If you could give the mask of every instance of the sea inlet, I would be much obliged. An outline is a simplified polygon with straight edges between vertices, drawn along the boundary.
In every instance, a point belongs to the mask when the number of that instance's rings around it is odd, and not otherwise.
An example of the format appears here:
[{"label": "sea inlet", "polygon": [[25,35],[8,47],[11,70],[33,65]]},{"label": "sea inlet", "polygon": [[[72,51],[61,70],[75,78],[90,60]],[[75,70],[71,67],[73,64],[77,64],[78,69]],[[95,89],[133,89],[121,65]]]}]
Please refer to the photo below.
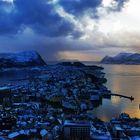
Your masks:
[{"label": "sea inlet", "polygon": [[112,100],[107,99],[103,99],[102,105],[97,108],[95,108],[93,112],[94,112],[95,115],[105,121],[109,120],[113,117],[118,116],[121,112],[125,112],[129,114],[131,117],[135,117],[140,118],[140,111],[139,107],[140,101],[140,66],[138,65],[101,65],[104,67],[104,71],[106,74],[107,81],[106,86],[114,93],[120,94],[128,96],[132,96],[134,97],[134,101],[132,101],[132,102],[128,99],[112,96],[111,99]]}]

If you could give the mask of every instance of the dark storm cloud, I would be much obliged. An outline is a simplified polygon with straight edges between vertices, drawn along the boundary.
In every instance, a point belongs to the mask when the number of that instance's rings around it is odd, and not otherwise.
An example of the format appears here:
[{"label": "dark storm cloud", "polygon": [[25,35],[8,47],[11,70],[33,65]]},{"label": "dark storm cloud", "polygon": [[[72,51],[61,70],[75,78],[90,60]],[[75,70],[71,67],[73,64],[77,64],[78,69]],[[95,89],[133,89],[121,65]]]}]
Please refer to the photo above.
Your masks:
[{"label": "dark storm cloud", "polygon": [[73,31],[73,25],[57,14],[53,5],[46,2],[48,1],[44,0],[26,0],[28,1],[22,0],[16,0],[14,4],[17,11],[16,20],[21,22],[19,23],[22,24],[31,28],[38,33],[44,34],[48,36],[58,36],[65,35],[69,34],[69,31]]},{"label": "dark storm cloud", "polygon": [[[102,1],[104,0],[60,0],[59,3],[59,4],[63,6],[63,7],[67,12],[72,14],[76,16],[77,17],[81,17],[85,12],[90,10],[91,11],[87,14],[91,15],[92,18],[100,18],[97,14],[97,8],[101,6],[102,6]],[[116,6],[115,7],[111,7],[109,8],[111,13],[112,10],[113,11],[122,11],[120,10],[124,7],[125,3],[129,1],[130,0],[113,0],[116,2]]]},{"label": "dark storm cloud", "polygon": [[14,20],[15,19],[11,19],[13,18],[13,13],[10,13],[6,10],[10,8],[11,4],[7,3],[9,2],[0,1],[0,34],[2,35],[8,33],[6,34],[13,33],[17,33],[18,28],[19,27],[14,25],[17,24]]},{"label": "dark storm cloud", "polygon": [[1,43],[0,48],[0,52],[2,52],[6,50],[6,52],[13,52],[22,51],[35,50],[41,54],[44,59],[49,60],[55,60],[59,58],[59,52],[68,51],[79,51],[83,50],[83,51],[87,50],[91,50],[92,48],[91,46],[86,43],[87,42],[77,40],[72,38],[62,37],[50,37],[42,36],[38,34],[30,33],[28,32],[32,32],[30,30],[26,29],[23,34],[15,35],[13,38],[9,37],[9,38],[4,36],[0,36],[0,41]]},{"label": "dark storm cloud", "polygon": [[[32,29],[36,33],[45,35],[50,37],[61,36],[65,36],[70,35],[75,38],[79,38],[82,34],[83,33],[75,29],[74,25],[70,21],[65,19],[65,17],[62,17],[56,12],[55,5],[46,0],[15,0],[12,4],[8,2],[4,1],[0,1],[0,35],[22,33],[26,27],[28,27]],[[92,15],[92,18],[99,18],[96,14],[96,9],[102,4],[102,0],[59,0],[58,4],[62,6],[66,12],[73,14],[76,17],[82,16],[84,12],[89,11],[87,10],[92,10],[92,12],[88,14]],[[123,7],[124,3],[128,0],[115,0],[117,3],[117,10],[119,10]]]},{"label": "dark storm cloud", "polygon": [[60,0],[60,2],[59,2],[67,12],[77,16],[82,16],[80,15],[84,14],[85,11],[91,9],[96,11],[96,8],[100,6],[102,2],[102,0]]},{"label": "dark storm cloud", "polygon": [[70,32],[74,34],[78,34],[77,31],[74,31],[74,25],[68,21],[61,17],[59,15],[55,10],[54,6],[51,4],[47,3],[47,1],[45,0],[15,0],[13,6],[14,4],[14,8],[9,12],[7,12],[5,8],[8,8],[8,3],[6,2],[0,2],[0,33],[1,35],[5,34],[9,34],[13,33],[13,34],[21,32],[27,27],[29,27],[35,31],[36,33],[43,34],[47,36],[53,37],[54,36],[64,36],[70,34]]}]

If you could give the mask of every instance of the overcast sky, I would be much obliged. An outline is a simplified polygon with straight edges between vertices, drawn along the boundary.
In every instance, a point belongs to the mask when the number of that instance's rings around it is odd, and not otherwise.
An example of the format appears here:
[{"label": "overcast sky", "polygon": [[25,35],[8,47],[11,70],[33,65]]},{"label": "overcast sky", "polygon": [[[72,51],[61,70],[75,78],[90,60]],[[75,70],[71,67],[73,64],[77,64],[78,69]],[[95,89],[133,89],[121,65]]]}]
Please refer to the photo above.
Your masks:
[{"label": "overcast sky", "polygon": [[87,60],[99,60],[106,55],[114,55],[120,52],[140,52],[140,7],[140,0],[0,0],[0,52],[13,52],[29,50],[34,50],[39,52],[42,56],[48,60],[72,59]]}]

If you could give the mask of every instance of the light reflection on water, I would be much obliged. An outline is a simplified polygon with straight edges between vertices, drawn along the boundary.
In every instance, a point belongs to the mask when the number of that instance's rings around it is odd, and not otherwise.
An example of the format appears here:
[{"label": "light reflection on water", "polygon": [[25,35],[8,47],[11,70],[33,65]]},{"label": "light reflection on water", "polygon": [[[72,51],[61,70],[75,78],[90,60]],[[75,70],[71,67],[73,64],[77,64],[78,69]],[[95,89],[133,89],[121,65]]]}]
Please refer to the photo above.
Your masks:
[{"label": "light reflection on water", "polygon": [[104,99],[103,102],[102,106],[99,107],[93,111],[95,115],[103,120],[110,120],[112,117],[117,116],[122,112],[126,112],[127,113],[132,117],[136,117],[140,118],[140,111],[139,107],[140,101],[140,66],[138,65],[103,65],[104,69],[105,67],[104,72],[106,73],[106,77],[108,81],[106,85],[113,93],[123,94],[124,95],[132,96],[136,99],[132,102],[130,100],[118,97],[112,97],[112,99],[110,100]]}]

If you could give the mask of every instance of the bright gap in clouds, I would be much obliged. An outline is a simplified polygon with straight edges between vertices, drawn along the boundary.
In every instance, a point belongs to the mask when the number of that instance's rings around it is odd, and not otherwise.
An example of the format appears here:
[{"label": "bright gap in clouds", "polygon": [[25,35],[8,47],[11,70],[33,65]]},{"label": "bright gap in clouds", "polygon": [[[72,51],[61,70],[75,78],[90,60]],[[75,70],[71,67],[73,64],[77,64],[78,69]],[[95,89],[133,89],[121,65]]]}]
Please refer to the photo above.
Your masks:
[{"label": "bright gap in clouds", "polygon": [[[109,44],[110,45],[115,46],[112,44],[117,44],[117,43],[123,47],[130,45],[136,46],[140,44],[136,43],[140,41],[137,40],[140,39],[140,14],[139,16],[140,10],[139,6],[140,4],[140,0],[130,0],[123,8],[121,12],[109,12],[108,14],[106,7],[99,7],[98,12],[98,14],[100,18],[98,20],[90,19],[92,20],[87,20],[87,18],[83,19],[83,21],[85,20],[88,26],[84,26],[85,30],[85,34],[86,38],[84,38],[93,42],[93,43],[96,42],[96,45],[100,46],[104,44],[104,46]],[[103,3],[107,6],[108,4],[109,6],[112,1],[113,0],[104,0]],[[134,38],[129,38],[131,36]],[[93,25],[94,23],[94,27]],[[95,39],[96,37],[96,41]]]},{"label": "bright gap in clouds", "polygon": [[60,0],[46,0],[51,4],[57,4],[59,1]]},{"label": "bright gap in clouds", "polygon": [[140,18],[140,0],[129,0],[131,1],[126,4],[126,10],[125,8],[126,12],[127,13],[129,13],[127,14],[136,18]]},{"label": "bright gap in clouds", "polygon": [[59,59],[62,60],[71,60],[75,61],[73,60],[87,61],[96,60],[100,60],[101,58],[98,53],[96,56],[94,53],[94,56],[92,52],[88,53],[82,52],[66,51],[64,52],[60,52],[59,55]]},{"label": "bright gap in clouds", "polygon": [[114,0],[103,0],[102,3],[104,7],[106,7],[110,6],[113,1]]},{"label": "bright gap in clouds", "polygon": [[[84,37],[79,38],[86,41],[90,44],[94,51],[95,48],[98,49],[99,53],[114,54],[114,55],[122,51],[129,52],[140,52],[140,14],[139,16],[140,10],[139,6],[140,4],[140,0],[129,0],[124,6],[121,12],[107,12],[107,7],[110,7],[113,3],[114,0],[103,0],[102,7],[99,7],[98,11],[99,19],[92,19],[88,14],[84,15],[79,19],[77,21],[77,26],[79,22],[80,28],[84,33]],[[85,53],[62,52],[66,58],[70,58],[70,56],[74,59],[79,59],[77,58],[85,59],[88,55],[88,53],[84,54]],[[92,54],[89,54],[89,58],[93,60],[90,56]],[[106,52],[103,51],[106,50]]]}]

